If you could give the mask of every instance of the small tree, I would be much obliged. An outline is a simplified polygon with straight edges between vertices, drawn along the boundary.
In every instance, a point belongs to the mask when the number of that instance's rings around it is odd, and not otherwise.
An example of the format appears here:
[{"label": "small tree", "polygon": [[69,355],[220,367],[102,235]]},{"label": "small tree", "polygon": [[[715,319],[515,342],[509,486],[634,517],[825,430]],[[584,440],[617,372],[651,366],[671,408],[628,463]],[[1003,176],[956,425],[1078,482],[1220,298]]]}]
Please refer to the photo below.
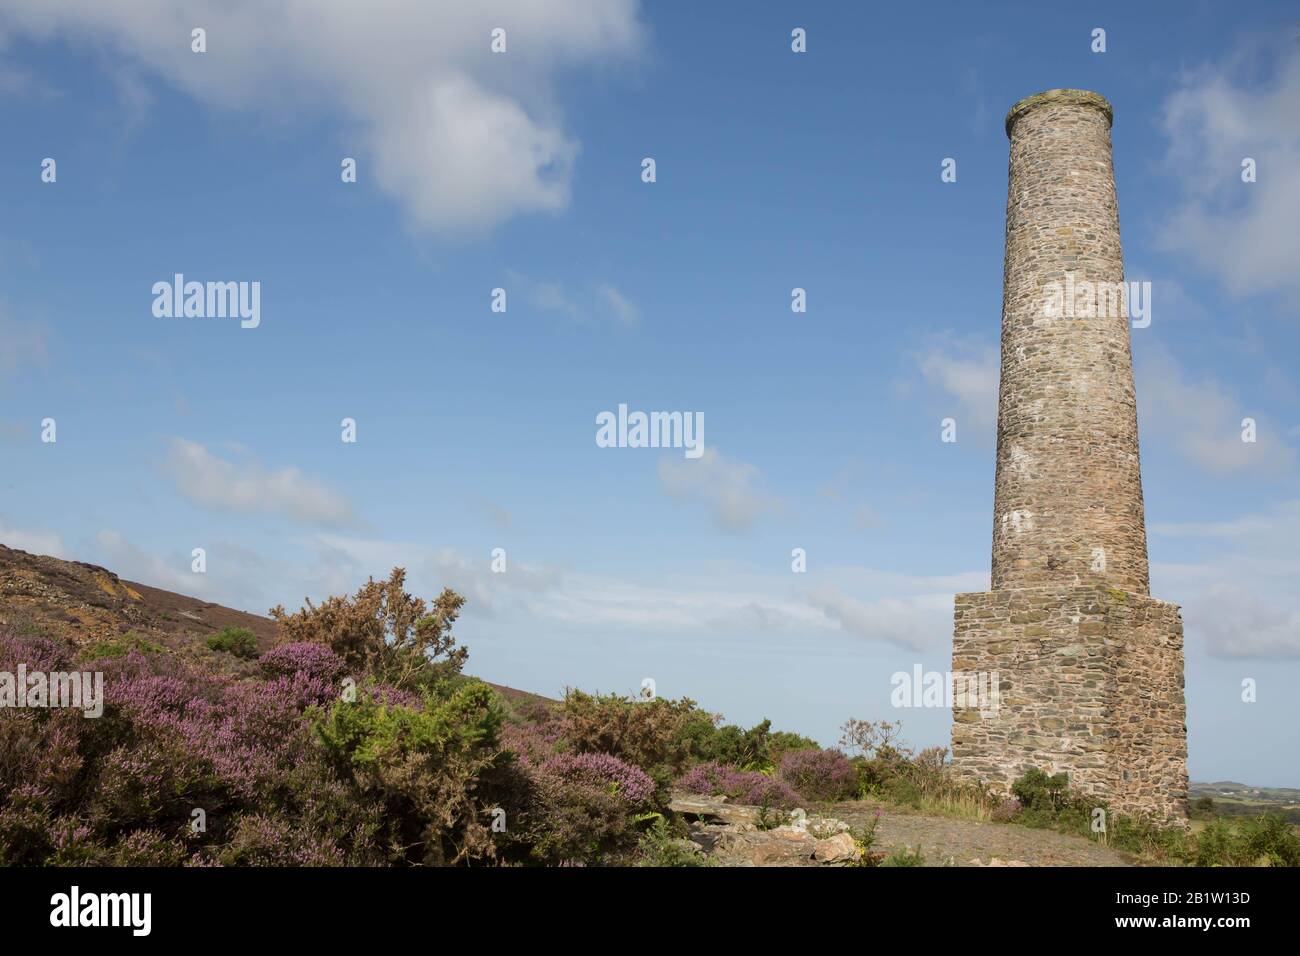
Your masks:
[{"label": "small tree", "polygon": [[281,605],[269,611],[280,627],[280,643],[313,642],[326,644],[344,659],[351,670],[372,675],[399,688],[426,687],[460,673],[469,651],[457,645],[450,632],[466,599],[447,588],[430,605],[404,591],[405,569],[395,567],[386,581],[378,582],[371,578],[351,597],[330,597],[317,606],[307,599],[305,607],[289,615]]},{"label": "small tree", "polygon": [[901,734],[901,721],[890,722],[886,721],[873,722],[850,717],[841,727],[840,745],[851,753],[855,752],[866,757],[876,756],[878,750],[892,750],[893,743]]}]

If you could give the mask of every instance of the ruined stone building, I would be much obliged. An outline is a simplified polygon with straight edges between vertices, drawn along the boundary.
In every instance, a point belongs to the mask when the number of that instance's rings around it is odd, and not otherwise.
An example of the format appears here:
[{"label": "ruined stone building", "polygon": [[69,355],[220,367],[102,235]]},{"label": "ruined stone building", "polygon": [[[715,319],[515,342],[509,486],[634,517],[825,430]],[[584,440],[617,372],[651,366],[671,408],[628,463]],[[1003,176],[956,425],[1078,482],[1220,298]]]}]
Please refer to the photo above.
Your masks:
[{"label": "ruined stone building", "polygon": [[1110,134],[1113,110],[1103,96],[1080,90],[1053,90],[1026,98],[1013,106],[1004,123],[1010,141],[991,591],[956,595],[953,672],[997,674],[998,696],[990,704],[954,708],[953,765],[958,774],[1004,788],[1030,767],[1068,773],[1071,787],[1107,803],[1112,811],[1180,822],[1186,819],[1186,739],[1181,616],[1177,606],[1153,599],[1149,590],[1135,395]]}]

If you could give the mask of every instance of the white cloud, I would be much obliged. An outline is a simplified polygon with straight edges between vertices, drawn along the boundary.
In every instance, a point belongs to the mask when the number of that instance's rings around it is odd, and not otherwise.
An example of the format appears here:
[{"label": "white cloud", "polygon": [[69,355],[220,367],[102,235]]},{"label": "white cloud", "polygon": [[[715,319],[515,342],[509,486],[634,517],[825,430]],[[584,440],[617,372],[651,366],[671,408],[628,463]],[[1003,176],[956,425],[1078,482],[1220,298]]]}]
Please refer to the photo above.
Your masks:
[{"label": "white cloud", "polygon": [[[565,131],[552,91],[561,73],[637,57],[644,41],[635,0],[498,0],[474,4],[447,0],[269,0],[256,4],[176,0],[9,0],[0,11],[0,31],[43,40],[65,37],[118,51],[122,70],[143,66],[204,103],[236,111],[259,111],[282,118],[309,112],[344,120],[344,143],[354,142],[362,180],[372,175],[380,187],[400,200],[416,226],[444,233],[477,233],[518,214],[555,211],[567,205],[577,142]],[[496,26],[507,30],[507,53],[489,52],[490,33]],[[189,34],[196,25],[207,30],[207,53],[192,53]]]},{"label": "white cloud", "polygon": [[614,287],[606,283],[602,283],[596,287],[596,295],[606,306],[609,312],[619,324],[628,327],[635,326],[639,320],[639,310]]},{"label": "white cloud", "polygon": [[500,618],[505,628],[517,621],[607,635],[634,632],[702,637],[736,635],[752,640],[765,633],[792,637],[843,632],[912,649],[938,647],[951,638],[954,593],[987,589],[987,572],[923,577],[856,567],[827,568],[817,573],[821,583],[805,594],[805,575],[716,568],[707,573],[642,574],[632,581],[597,573],[561,571],[553,566],[526,564],[510,553],[506,573],[492,573],[490,555],[470,556],[451,548],[434,549],[418,544],[317,534],[312,540],[335,553],[334,564],[347,567],[352,583],[332,593],[352,590],[369,575],[380,576],[396,565],[408,568],[411,589],[429,595],[446,586],[467,597],[466,616]]},{"label": "white cloud", "polygon": [[1262,510],[1215,522],[1160,523],[1149,526],[1154,554],[1162,550],[1162,538],[1177,538],[1177,553],[1195,554],[1198,550],[1212,556],[1212,562],[1152,563],[1153,594],[1182,604],[1189,647],[1201,647],[1216,658],[1300,658],[1300,603],[1294,583],[1300,576],[1300,558],[1296,555],[1295,541],[1300,538],[1300,500],[1289,500]]},{"label": "white cloud", "polygon": [[1197,616],[1196,625],[1202,632],[1208,648],[1214,656],[1226,658],[1269,657],[1300,657],[1300,609],[1294,605],[1284,606],[1262,598],[1247,588],[1230,584],[1215,584],[1196,599]]},{"label": "white cloud", "polygon": [[999,380],[999,355],[994,347],[979,343],[945,341],[931,347],[917,357],[918,367],[927,382],[943,391],[951,399],[956,401],[953,417],[961,424],[964,420],[978,427],[987,427],[996,423]]},{"label": "white cloud", "polygon": [[846,595],[836,586],[817,587],[809,595],[809,602],[839,624],[843,630],[865,638],[887,642],[911,650],[934,649],[952,640],[954,591],[898,597],[886,597],[873,600],[860,600]]},{"label": "white cloud", "polygon": [[0,64],[0,96],[39,102],[49,102],[60,97],[63,93],[34,76],[29,71],[8,64]]},{"label": "white cloud", "polygon": [[61,537],[57,533],[50,531],[25,531],[9,526],[6,522],[0,521],[0,543],[13,549],[20,550],[39,555],[46,555],[61,558],[66,556]]},{"label": "white cloud", "polygon": [[406,542],[318,534],[310,542],[333,569],[330,593],[351,592],[368,577],[384,577],[395,567],[407,568],[409,585],[420,594],[430,596],[447,586],[467,598],[466,614],[478,616],[493,615],[507,607],[519,607],[537,596],[557,589],[564,579],[558,568],[525,563],[506,550],[505,572],[493,572],[491,553],[471,557],[450,547],[435,548]]},{"label": "white cloud", "polygon": [[610,325],[631,328],[639,324],[640,310],[619,290],[608,282],[591,283],[575,293],[559,281],[538,281],[512,271],[507,277],[511,287],[506,291],[517,290],[529,304],[540,310],[561,315],[574,323],[591,326]]},{"label": "white cloud", "polygon": [[442,548],[423,564],[424,576],[432,580],[438,588],[449,587],[466,597],[468,611],[493,614],[504,592],[524,592],[532,594],[542,594],[559,586],[563,577],[557,569],[527,565],[511,559],[508,549],[505,556],[505,571],[499,572],[492,571],[490,555],[472,559],[449,548]]},{"label": "white cloud", "polygon": [[330,526],[348,525],[354,521],[351,505],[343,496],[290,466],[269,470],[251,458],[236,464],[218,457],[198,443],[174,437],[164,469],[180,493],[192,502],[211,510],[244,513],[273,513],[297,522]]},{"label": "white cloud", "polygon": [[[1170,440],[1182,455],[1212,474],[1227,475],[1251,470],[1279,472],[1291,469],[1295,462],[1295,451],[1282,440],[1283,429],[1230,395],[1216,382],[1208,378],[1190,381],[1168,353],[1154,351],[1139,363],[1136,374],[1139,411],[1144,442],[1152,437]],[[1256,420],[1256,441],[1242,442],[1242,420],[1248,417]]]},{"label": "white cloud", "polygon": [[661,489],[677,500],[702,502],[708,507],[716,526],[725,531],[738,532],[749,530],[759,517],[778,508],[780,503],[760,489],[761,475],[755,466],[742,460],[725,457],[713,447],[707,447],[698,459],[687,459],[678,455],[667,455],[661,458],[657,467]]},{"label": "white cloud", "polygon": [[178,555],[171,561],[166,561],[143,550],[115,530],[105,529],[95,536],[94,543],[101,564],[122,578],[188,596],[211,597],[213,578],[191,571],[191,559],[185,555]]},{"label": "white cloud", "polygon": [[[1216,277],[1234,295],[1243,296],[1279,292],[1300,297],[1300,229],[1300,123],[1300,58],[1262,43],[1239,49],[1226,62],[1191,72],[1164,105],[1164,126],[1170,142],[1164,167],[1178,174],[1185,195],[1161,230],[1162,243],[1171,251],[1188,256],[1195,266]],[[1240,165],[1247,156],[1257,161],[1257,182],[1242,183]],[[1262,65],[1271,78],[1262,84],[1248,80],[1260,74]]]}]

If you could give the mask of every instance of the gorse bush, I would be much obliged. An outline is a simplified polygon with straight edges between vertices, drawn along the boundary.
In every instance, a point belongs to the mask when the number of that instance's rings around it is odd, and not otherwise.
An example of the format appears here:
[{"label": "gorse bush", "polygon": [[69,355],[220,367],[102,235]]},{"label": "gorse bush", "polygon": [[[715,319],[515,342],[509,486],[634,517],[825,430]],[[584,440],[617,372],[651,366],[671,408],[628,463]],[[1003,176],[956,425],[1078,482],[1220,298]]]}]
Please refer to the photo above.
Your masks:
[{"label": "gorse bush", "polygon": [[240,658],[249,659],[257,656],[258,648],[256,637],[250,629],[238,627],[228,627],[219,632],[208,637],[205,643],[208,648],[215,651],[229,653]]},{"label": "gorse bush", "polygon": [[609,694],[593,695],[572,689],[566,692],[559,716],[559,731],[572,751],[580,753],[597,753],[613,755],[642,769],[654,779],[657,786],[664,787],[683,770],[691,756],[688,740],[682,730],[697,712],[694,703],[687,699],[675,701],[662,698],[640,701]]},{"label": "gorse bush", "polygon": [[352,597],[330,597],[318,606],[308,600],[304,608],[290,615],[280,605],[269,612],[279,625],[283,643],[313,642],[326,645],[342,658],[351,673],[368,674],[400,689],[431,688],[441,680],[460,674],[468,652],[457,646],[450,630],[464,604],[464,598],[445,588],[431,605],[405,591],[405,569],[395,568],[384,583],[371,579]]},{"label": "gorse bush", "polygon": [[354,701],[334,700],[327,710],[313,710],[313,727],[335,772],[359,792],[382,806],[387,824],[383,835],[388,846],[401,849],[404,859],[427,864],[455,864],[492,855],[492,842],[486,817],[491,813],[476,797],[476,784],[481,774],[496,765],[500,755],[496,744],[501,717],[495,696],[488,685],[473,681],[457,688],[446,700],[427,695],[420,708],[386,702],[379,694],[364,692]]}]

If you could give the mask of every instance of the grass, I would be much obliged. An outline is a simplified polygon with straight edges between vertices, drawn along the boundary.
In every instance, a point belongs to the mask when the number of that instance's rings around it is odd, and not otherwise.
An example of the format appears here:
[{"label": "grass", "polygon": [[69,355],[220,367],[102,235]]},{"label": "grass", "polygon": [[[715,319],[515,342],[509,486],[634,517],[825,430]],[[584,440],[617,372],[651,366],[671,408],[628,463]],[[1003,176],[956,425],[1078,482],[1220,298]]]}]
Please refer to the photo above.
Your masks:
[{"label": "grass", "polygon": [[77,656],[80,660],[87,661],[123,657],[133,651],[149,654],[163,653],[167,648],[132,632],[103,639],[82,647]]}]

